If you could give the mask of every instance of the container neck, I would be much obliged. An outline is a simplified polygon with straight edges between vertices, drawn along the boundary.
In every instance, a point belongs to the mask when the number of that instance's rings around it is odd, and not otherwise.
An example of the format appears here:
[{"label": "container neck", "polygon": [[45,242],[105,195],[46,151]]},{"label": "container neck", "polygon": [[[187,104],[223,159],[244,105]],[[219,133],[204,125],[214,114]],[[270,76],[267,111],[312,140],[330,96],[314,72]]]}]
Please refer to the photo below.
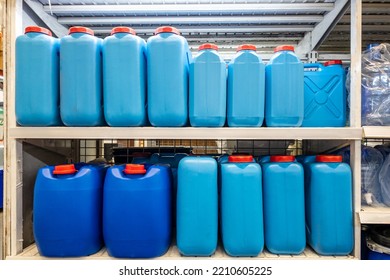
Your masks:
[{"label": "container neck", "polygon": [[75,174],[58,174],[53,176],[57,177],[56,178],[60,179],[64,179],[71,178],[75,176]]}]

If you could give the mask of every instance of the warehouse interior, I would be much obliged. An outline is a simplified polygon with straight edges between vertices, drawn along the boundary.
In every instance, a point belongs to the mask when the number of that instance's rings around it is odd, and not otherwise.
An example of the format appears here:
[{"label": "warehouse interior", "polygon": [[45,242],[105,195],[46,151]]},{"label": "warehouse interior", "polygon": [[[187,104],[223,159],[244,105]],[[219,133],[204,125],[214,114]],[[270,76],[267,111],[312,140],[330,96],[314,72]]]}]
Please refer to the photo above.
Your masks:
[{"label": "warehouse interior", "polygon": [[[5,181],[4,186],[4,206],[0,213],[0,259],[42,259],[35,244],[33,230],[33,196],[36,173],[42,166],[66,163],[86,162],[98,159],[114,164],[131,163],[135,153],[184,153],[217,155],[238,153],[251,154],[257,157],[267,155],[311,155],[336,152],[348,146],[351,152],[351,163],[354,185],[354,218],[355,242],[353,251],[350,255],[336,258],[361,259],[360,242],[364,240],[361,230],[370,225],[390,224],[390,208],[365,206],[361,205],[361,146],[389,145],[390,131],[385,127],[362,127],[360,119],[360,76],[361,54],[370,43],[390,43],[390,2],[383,0],[364,0],[360,1],[336,0],[226,0],[222,1],[190,0],[184,1],[162,0],[129,1],[121,0],[14,0],[0,2],[0,15],[4,15],[0,28],[0,100],[1,112],[3,107],[3,89],[6,94],[4,102],[6,113],[5,123],[1,125],[3,140],[0,144],[3,152],[5,142],[7,147],[4,156]],[[14,99],[14,49],[12,40],[23,33],[24,27],[35,25],[50,29],[54,37],[63,38],[71,26],[84,26],[92,29],[96,37],[105,38],[115,26],[131,26],[144,41],[153,36],[156,28],[164,25],[175,26],[187,40],[193,56],[197,55],[199,45],[206,43],[218,44],[218,51],[225,61],[229,62],[236,53],[237,47],[243,44],[253,44],[265,64],[269,61],[276,47],[282,45],[294,45],[297,56],[305,63],[321,63],[331,60],[342,60],[345,68],[352,68],[350,79],[350,113],[347,127],[337,130],[326,128],[269,130],[262,128],[255,132],[223,128],[215,130],[179,128],[155,131],[148,128],[120,129],[96,128],[79,129],[25,128],[18,127],[15,120]],[[312,259],[323,258],[308,247],[302,255],[292,257]],[[176,246],[172,245],[167,254],[162,258],[177,258],[179,254]],[[258,258],[278,259],[282,257],[265,251]],[[212,258],[229,258],[220,246]],[[105,259],[109,257],[104,248],[91,259]]]}]

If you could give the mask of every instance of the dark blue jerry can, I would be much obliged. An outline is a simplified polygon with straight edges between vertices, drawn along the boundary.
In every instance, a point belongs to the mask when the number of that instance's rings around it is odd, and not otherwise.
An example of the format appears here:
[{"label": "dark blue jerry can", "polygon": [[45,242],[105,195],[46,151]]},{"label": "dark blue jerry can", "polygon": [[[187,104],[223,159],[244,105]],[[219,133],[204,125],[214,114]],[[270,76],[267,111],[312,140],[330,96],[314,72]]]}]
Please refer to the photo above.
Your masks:
[{"label": "dark blue jerry can", "polygon": [[74,257],[87,256],[95,253],[100,250],[103,245],[102,226],[102,199],[104,178],[106,170],[106,166],[100,165],[95,166],[91,165],[71,165],[48,166],[41,168],[38,172],[35,184],[34,195],[34,204],[33,209],[34,217],[33,226],[35,239],[40,255],[48,257]]},{"label": "dark blue jerry can", "polygon": [[169,167],[160,165],[126,164],[112,167],[108,169],[105,181],[104,188],[103,227],[104,239],[109,255],[114,257],[125,258],[151,258],[163,255],[168,249],[171,243],[172,223],[172,185]]}]

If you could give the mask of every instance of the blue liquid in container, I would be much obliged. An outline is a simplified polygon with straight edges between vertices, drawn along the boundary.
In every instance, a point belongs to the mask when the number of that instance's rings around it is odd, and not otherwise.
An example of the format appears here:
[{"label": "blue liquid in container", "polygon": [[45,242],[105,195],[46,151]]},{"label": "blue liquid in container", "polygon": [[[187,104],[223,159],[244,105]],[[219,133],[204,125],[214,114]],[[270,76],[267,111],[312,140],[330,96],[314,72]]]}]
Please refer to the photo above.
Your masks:
[{"label": "blue liquid in container", "polygon": [[164,166],[150,165],[127,164],[127,165],[112,166],[107,172],[104,188],[103,225],[104,238],[107,249],[110,256],[122,258],[149,258],[161,256],[167,251],[171,243],[172,219],[172,188],[171,177],[169,173],[169,167]]},{"label": "blue liquid in container", "polygon": [[178,127],[185,126],[188,121],[188,71],[191,55],[186,39],[182,37],[177,29],[172,27],[161,27],[156,29],[155,35],[149,38],[147,42],[147,79],[148,91],[147,95],[148,101],[148,115],[150,123],[154,126],[163,127]]},{"label": "blue liquid in container", "polygon": [[102,224],[102,202],[103,186],[106,167],[102,165],[97,166],[87,165],[61,165],[59,166],[49,166],[41,168],[38,172],[35,183],[33,211],[34,215],[34,221],[33,225],[34,235],[38,250],[41,256],[52,257],[74,257],[87,256],[95,253],[99,251],[103,245]]},{"label": "blue liquid in container", "polygon": [[304,119],[302,125],[304,127],[344,127],[346,124],[346,101],[347,103],[345,83],[346,77],[341,60],[327,61],[324,65],[318,63],[314,64],[305,64],[304,67],[305,70],[304,75]]},{"label": "blue liquid in container", "polygon": [[20,36],[16,40],[16,71],[15,96],[16,102],[15,107],[16,119],[19,125],[24,126],[48,126],[61,125],[59,103],[59,40],[51,36],[51,32],[47,29],[36,26],[30,26],[25,28],[25,34]]},{"label": "blue liquid in container", "polygon": [[224,126],[226,118],[226,64],[218,52],[218,48],[216,45],[207,43],[200,46],[198,55],[193,60],[190,65],[189,76],[189,83],[190,87],[189,92],[189,115],[191,126],[198,127],[220,127]]},{"label": "blue liquid in container", "polygon": [[269,251],[275,254],[298,254],[302,253],[306,246],[304,196],[304,173],[302,165],[296,161],[293,156],[271,156],[270,162],[263,164],[263,182],[264,204],[265,245]]},{"label": "blue liquid in container", "polygon": [[228,126],[233,127],[257,127],[262,126],[264,118],[265,96],[265,67],[260,56],[256,54],[256,47],[253,45],[243,45],[238,48],[237,53],[230,62],[228,68],[228,90],[227,113]]},{"label": "blue liquid in container", "polygon": [[256,256],[262,252],[264,246],[263,215],[262,182],[261,183],[262,173],[260,164],[253,162],[253,156],[230,156],[228,162],[221,163],[221,231],[223,244],[226,252],[232,256]]},{"label": "blue liquid in container", "polygon": [[293,46],[280,46],[275,49],[275,53],[268,63],[265,69],[266,75],[266,85],[265,96],[266,102],[265,113],[266,125],[269,127],[299,127],[302,123],[304,115],[304,70],[303,65],[298,56],[295,55]]},{"label": "blue liquid in container", "polygon": [[315,162],[309,163],[305,169],[306,193],[306,225],[308,242],[313,249],[319,254],[324,255],[347,255],[352,251],[354,242],[353,235],[353,217],[352,194],[352,185],[351,170],[349,165],[342,162],[342,156],[337,156],[322,155],[316,157]]},{"label": "blue liquid in container", "polygon": [[102,84],[102,67],[101,50],[102,40],[94,36],[93,30],[83,27],[71,27],[68,35],[61,38],[60,51],[60,77],[61,81],[60,100],[60,104],[61,118],[65,125],[70,126],[93,126],[104,125]]},{"label": "blue liquid in container", "polygon": [[218,170],[216,160],[208,156],[196,157],[191,156],[182,159],[179,164],[178,173],[177,206],[177,245],[180,253],[186,256],[209,256],[213,254],[217,247],[218,233],[218,205],[217,182],[217,174]]},{"label": "blue liquid in container", "polygon": [[126,27],[117,27],[112,30],[111,35],[104,39],[102,48],[103,58],[103,82],[104,104],[104,114],[106,122],[111,126],[140,126],[145,125],[147,121],[146,106],[146,43],[142,38],[138,37],[133,29]]}]

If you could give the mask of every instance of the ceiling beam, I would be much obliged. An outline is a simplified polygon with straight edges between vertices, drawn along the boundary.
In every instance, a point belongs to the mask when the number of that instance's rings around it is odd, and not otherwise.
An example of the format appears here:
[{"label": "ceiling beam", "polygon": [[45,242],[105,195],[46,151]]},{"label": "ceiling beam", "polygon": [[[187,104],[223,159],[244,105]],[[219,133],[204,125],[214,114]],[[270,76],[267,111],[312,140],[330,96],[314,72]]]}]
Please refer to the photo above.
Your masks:
[{"label": "ceiling beam", "polygon": [[40,2],[36,1],[28,0],[24,0],[24,3],[29,6],[32,11],[40,18],[53,33],[56,36],[60,38],[67,34],[68,32],[67,28],[62,25],[58,23],[57,18],[51,15],[44,11],[43,6]]},{"label": "ceiling beam", "polygon": [[350,0],[336,0],[333,10],[327,13],[322,21],[316,25],[314,29],[310,32],[306,33],[305,36],[299,44],[297,48],[297,52],[306,54],[310,52],[319,48],[321,44],[326,38],[334,28],[338,22],[348,9],[350,6]]},{"label": "ceiling beam", "polygon": [[390,8],[390,3],[363,3],[362,6],[362,10],[363,14],[368,13],[383,13],[389,10]]},{"label": "ceiling beam", "polygon": [[333,3],[265,3],[261,4],[251,3],[223,4],[145,4],[123,5],[45,5],[43,11],[62,14],[89,13],[101,13],[108,14],[113,13],[143,15],[190,14],[198,13],[207,14],[219,14],[244,13],[248,14],[265,13],[269,13],[273,14],[278,13],[324,13],[332,10],[334,6]]},{"label": "ceiling beam", "polygon": [[[388,15],[364,15],[363,13],[362,18],[362,23],[365,24],[375,24],[382,23],[380,24],[386,23],[390,23],[390,16]],[[346,15],[342,17],[342,19],[338,22],[341,23],[346,24],[350,24],[351,20],[351,19],[350,15]],[[390,12],[390,6],[389,4],[388,9]]]},{"label": "ceiling beam", "polygon": [[[390,24],[384,25],[376,25],[378,24],[371,25],[367,25],[367,24],[362,26],[363,32],[390,32]],[[350,25],[339,25],[334,28],[334,31],[339,32],[350,32]]]},{"label": "ceiling beam", "polygon": [[[225,26],[187,26],[179,27],[179,31],[183,34],[188,34],[209,33],[213,34],[220,33],[227,34],[240,33],[302,33],[313,30],[313,25],[262,25],[260,26],[231,26],[233,27]],[[139,28],[134,28],[137,33],[150,35],[154,34],[156,28],[150,27],[141,27]],[[109,34],[113,27],[90,27],[94,30],[95,34]]]},{"label": "ceiling beam", "polygon": [[305,23],[314,24],[322,21],[324,16],[318,15],[314,15],[304,16],[211,16],[198,16],[176,17],[169,17],[165,16],[161,17],[59,17],[58,20],[59,24],[73,25],[108,24],[125,25],[165,25],[188,24],[200,25],[203,24],[214,24],[218,25],[223,24],[300,24]]}]

